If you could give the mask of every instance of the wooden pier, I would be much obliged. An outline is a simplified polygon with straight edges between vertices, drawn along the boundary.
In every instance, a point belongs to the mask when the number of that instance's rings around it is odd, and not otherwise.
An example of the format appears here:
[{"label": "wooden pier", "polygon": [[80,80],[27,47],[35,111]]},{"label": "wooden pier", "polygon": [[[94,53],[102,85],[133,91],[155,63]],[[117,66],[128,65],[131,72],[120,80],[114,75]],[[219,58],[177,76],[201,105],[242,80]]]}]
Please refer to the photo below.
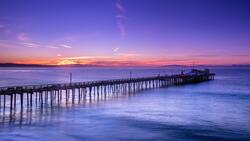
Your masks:
[{"label": "wooden pier", "polygon": [[72,104],[83,101],[92,101],[100,98],[105,99],[111,95],[116,94],[124,95],[124,94],[128,95],[144,90],[179,85],[195,83],[211,80],[213,80],[215,75],[214,73],[210,73],[208,69],[203,71],[199,70],[192,70],[190,73],[173,75],[161,75],[151,77],[131,78],[126,79],[104,80],[96,81],[80,82],[57,84],[38,85],[26,86],[2,87],[0,89],[0,117],[2,112],[8,111],[8,115],[12,115],[13,111],[21,111],[25,108],[31,108],[35,106],[39,105],[40,108],[47,106],[53,107],[54,104],[58,104],[62,103],[66,104],[70,103]]}]

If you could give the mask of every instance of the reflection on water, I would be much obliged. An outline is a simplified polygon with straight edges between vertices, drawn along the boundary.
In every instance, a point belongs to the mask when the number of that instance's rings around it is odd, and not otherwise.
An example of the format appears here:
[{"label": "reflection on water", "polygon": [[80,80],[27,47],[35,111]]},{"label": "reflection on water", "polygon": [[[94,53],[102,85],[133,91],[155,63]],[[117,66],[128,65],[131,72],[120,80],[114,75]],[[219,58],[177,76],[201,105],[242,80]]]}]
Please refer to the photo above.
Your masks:
[{"label": "reflection on water", "polygon": [[[47,124],[51,123],[54,117],[52,116],[58,116],[57,114],[63,113],[68,111],[75,110],[79,108],[89,108],[92,106],[100,105],[105,103],[106,102],[119,99],[120,98],[124,99],[128,98],[132,98],[135,94],[125,95],[118,95],[114,94],[114,95],[105,98],[105,99],[101,97],[97,99],[93,99],[92,101],[87,101],[72,103],[58,103],[52,107],[48,104],[43,107],[39,106],[36,106],[36,108],[32,108],[30,107],[18,112],[13,113],[13,115],[9,116],[1,116],[0,120],[0,124],[2,127],[7,126],[24,126],[38,124]],[[55,118],[58,119],[58,117]]]},{"label": "reflection on water", "polygon": [[0,127],[0,140],[25,140],[44,141],[64,140],[68,141],[89,140],[146,140],[162,140],[181,141],[185,140],[192,141],[222,141],[220,140],[233,141],[238,140],[246,141],[250,140],[250,80],[250,69],[216,69],[216,80],[193,85],[189,85],[158,89],[140,92],[130,96],[118,97],[114,96],[108,100],[96,100],[92,103],[77,103],[66,105],[56,105],[52,108],[36,108],[23,110],[23,113],[18,113],[10,120],[6,117],[5,122],[1,122]]},{"label": "reflection on water", "polygon": [[[7,123],[11,124],[15,123],[22,124],[23,122],[23,118],[25,118],[27,122],[33,119],[33,117],[40,118],[38,117],[43,117],[43,115],[51,115],[47,113],[51,113],[57,109],[68,108],[73,108],[82,105],[86,106],[88,104],[97,104],[99,103],[108,101],[119,98],[124,98],[133,96],[136,93],[125,93],[117,91],[114,91],[110,93],[104,93],[96,94],[94,93],[90,98],[88,94],[82,95],[76,91],[73,97],[73,94],[67,96],[64,92],[62,93],[61,98],[56,99],[57,97],[56,95],[52,96],[54,97],[52,101],[49,99],[46,99],[46,93],[44,96],[45,98],[43,102],[39,101],[38,102],[39,96],[37,99],[37,97],[32,100],[34,104],[32,105],[27,105],[27,107],[21,108],[20,104],[20,100],[17,100],[17,103],[16,108],[15,106],[11,112],[9,107],[10,103],[7,98],[6,100],[6,104],[5,108],[1,108],[0,111],[0,124],[2,123],[3,124]],[[28,101],[24,101],[25,104]],[[71,97],[73,99],[68,99]],[[48,94],[47,97],[48,98]]]}]

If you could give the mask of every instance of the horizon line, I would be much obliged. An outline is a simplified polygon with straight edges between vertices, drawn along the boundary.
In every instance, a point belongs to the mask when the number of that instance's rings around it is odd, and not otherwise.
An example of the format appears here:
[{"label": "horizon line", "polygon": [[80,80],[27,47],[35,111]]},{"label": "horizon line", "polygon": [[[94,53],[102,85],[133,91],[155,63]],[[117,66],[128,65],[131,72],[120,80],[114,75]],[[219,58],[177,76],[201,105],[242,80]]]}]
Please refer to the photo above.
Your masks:
[{"label": "horizon line", "polygon": [[130,64],[125,65],[121,64],[122,65],[111,65],[113,64],[108,65],[92,64],[58,64],[38,64],[14,63],[0,63],[0,67],[193,67],[206,66],[211,67],[230,66],[250,66],[250,64],[191,64],[193,65],[187,64],[172,64],[154,65],[153,64],[151,65],[147,64],[143,65],[138,65],[134,64],[128,65]]}]

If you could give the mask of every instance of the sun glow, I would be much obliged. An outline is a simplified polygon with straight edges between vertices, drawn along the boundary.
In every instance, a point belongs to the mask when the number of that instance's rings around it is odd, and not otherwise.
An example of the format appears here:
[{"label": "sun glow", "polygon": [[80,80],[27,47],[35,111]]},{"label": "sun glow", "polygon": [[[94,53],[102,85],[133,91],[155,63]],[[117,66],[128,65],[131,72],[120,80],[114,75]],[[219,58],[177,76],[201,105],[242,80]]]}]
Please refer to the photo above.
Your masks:
[{"label": "sun glow", "polygon": [[61,61],[56,64],[59,65],[67,65],[76,64],[76,62],[71,60],[61,60]]}]

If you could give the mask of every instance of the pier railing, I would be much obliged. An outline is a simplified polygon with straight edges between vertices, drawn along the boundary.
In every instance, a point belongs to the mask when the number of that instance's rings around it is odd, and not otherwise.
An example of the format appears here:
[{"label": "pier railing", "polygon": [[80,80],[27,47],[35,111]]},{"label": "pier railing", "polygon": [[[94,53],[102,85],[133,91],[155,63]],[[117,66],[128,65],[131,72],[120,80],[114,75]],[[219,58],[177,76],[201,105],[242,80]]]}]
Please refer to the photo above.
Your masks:
[{"label": "pier railing", "polygon": [[17,111],[17,108],[22,111],[25,107],[27,108],[31,108],[35,105],[39,105],[41,108],[45,105],[50,105],[51,107],[55,104],[65,103],[65,104],[84,101],[90,101],[101,98],[107,99],[111,94],[130,94],[135,93],[142,90],[179,85],[195,83],[206,81],[214,79],[215,74],[208,71],[198,71],[196,70],[191,73],[186,74],[170,75],[155,76],[151,77],[130,78],[122,79],[104,80],[96,81],[78,82],[68,83],[54,84],[38,85],[20,86],[4,87],[0,87],[0,117],[1,115],[1,111],[7,112],[11,115],[13,111]]}]

